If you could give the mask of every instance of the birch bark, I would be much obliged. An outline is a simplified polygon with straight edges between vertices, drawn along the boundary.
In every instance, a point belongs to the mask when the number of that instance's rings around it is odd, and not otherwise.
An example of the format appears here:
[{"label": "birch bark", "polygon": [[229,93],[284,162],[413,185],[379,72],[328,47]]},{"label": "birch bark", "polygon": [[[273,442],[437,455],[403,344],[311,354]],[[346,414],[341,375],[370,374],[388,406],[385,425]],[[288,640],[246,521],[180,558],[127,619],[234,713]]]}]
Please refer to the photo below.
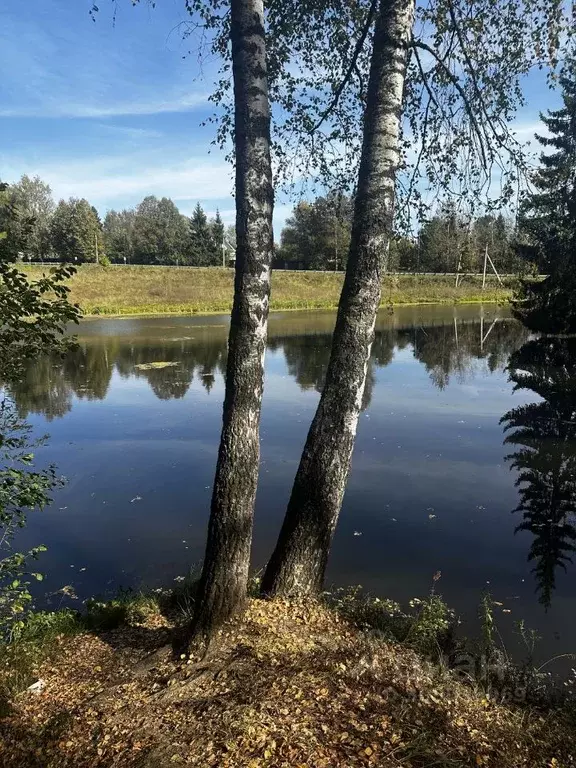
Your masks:
[{"label": "birch bark", "polygon": [[244,606],[250,562],[254,506],[259,472],[259,433],[270,289],[270,274],[273,249],[272,215],[273,211],[273,192],[270,147],[270,110],[268,93],[263,1],[259,0],[231,0],[231,35],[235,102],[236,228],[237,243],[234,299],[229,337],[223,424],[213,491],[205,557],[196,603],[192,629],[194,634],[209,638],[218,627]]},{"label": "birch bark", "polygon": [[409,45],[411,41],[415,7],[415,0],[381,0],[376,24],[364,121],[364,133],[350,249],[345,280],[340,300],[325,386],[304,447],[285,518],[275,550],[264,574],[261,588],[264,594],[301,595],[312,594],[321,590],[332,539],[344,496],[362,401],[376,318],[381,296],[381,277],[386,262],[393,220],[396,174],[400,161],[400,124]]}]

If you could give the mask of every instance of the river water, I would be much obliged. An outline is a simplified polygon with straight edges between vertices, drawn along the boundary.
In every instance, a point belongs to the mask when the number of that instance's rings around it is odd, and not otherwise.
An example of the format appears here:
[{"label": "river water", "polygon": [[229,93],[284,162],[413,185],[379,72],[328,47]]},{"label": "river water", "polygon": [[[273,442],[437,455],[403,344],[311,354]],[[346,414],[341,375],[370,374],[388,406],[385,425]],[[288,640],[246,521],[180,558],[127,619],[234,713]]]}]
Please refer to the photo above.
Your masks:
[{"label": "river water", "polygon": [[[542,635],[539,654],[544,658],[576,649],[574,572],[568,559],[576,534],[572,529],[576,444],[568,412],[576,410],[571,362],[562,358],[566,350],[537,350],[525,331],[501,307],[426,307],[380,312],[349,483],[331,555],[327,582],[336,585],[358,585],[403,602],[429,592],[434,574],[442,572],[436,587],[468,626],[474,623],[482,591],[488,588],[497,603],[497,620],[505,642],[515,643],[514,623],[522,619]],[[53,606],[61,602],[60,588],[69,584],[81,600],[95,593],[108,594],[119,587],[168,585],[201,561],[221,420],[228,321],[227,316],[89,320],[80,324],[78,349],[65,360],[38,360],[12,396],[40,433],[50,433],[49,445],[37,453],[42,463],[54,462],[68,481],[50,509],[31,515],[24,543],[48,545],[39,567],[48,575],[43,585]],[[271,315],[261,433],[262,453],[254,539],[254,567],[262,566],[272,549],[287,502],[305,436],[317,404],[329,355],[333,312],[289,313]],[[507,366],[512,352],[518,357],[511,378]],[[562,380],[561,395],[549,384]],[[514,392],[515,382],[526,386]]]}]

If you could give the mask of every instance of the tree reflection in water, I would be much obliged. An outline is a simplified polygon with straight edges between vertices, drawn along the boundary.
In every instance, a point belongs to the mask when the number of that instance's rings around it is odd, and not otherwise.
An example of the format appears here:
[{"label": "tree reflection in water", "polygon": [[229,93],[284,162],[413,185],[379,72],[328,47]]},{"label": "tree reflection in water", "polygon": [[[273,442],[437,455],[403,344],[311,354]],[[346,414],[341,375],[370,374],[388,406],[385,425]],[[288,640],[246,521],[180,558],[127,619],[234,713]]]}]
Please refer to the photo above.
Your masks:
[{"label": "tree reflection in water", "polygon": [[[30,365],[23,380],[9,389],[22,414],[43,413],[48,420],[65,415],[72,407],[74,396],[80,399],[105,399],[114,373],[125,379],[134,377],[146,380],[157,397],[163,400],[185,397],[195,377],[209,394],[218,375],[224,376],[226,364],[226,328],[214,327],[194,338],[175,339],[129,338],[102,335],[85,338],[64,360],[44,358]],[[484,324],[480,321],[447,321],[425,326],[394,326],[394,317],[381,318],[375,334],[363,401],[364,410],[370,404],[376,377],[376,369],[390,365],[397,351],[411,348],[415,358],[423,364],[435,386],[443,390],[454,375],[460,382],[472,375],[479,361],[485,361],[490,371],[503,370],[511,352],[526,339],[526,331],[517,323],[507,318]],[[291,318],[288,332],[282,333],[282,323],[270,332],[269,350],[283,352],[288,372],[303,390],[322,390],[330,354],[331,334],[327,329],[314,330],[314,321],[303,321],[301,330]],[[146,369],[137,367],[149,362],[168,362],[176,365]]]},{"label": "tree reflection in water", "polygon": [[576,545],[576,338],[546,337],[529,341],[511,355],[509,373],[515,389],[532,391],[543,399],[510,410],[501,418],[506,433],[505,444],[515,448],[507,457],[511,468],[518,472],[519,503],[514,512],[522,514],[522,520],[515,531],[529,531],[533,537],[528,559],[534,562],[533,572],[536,579],[540,603],[549,608],[558,570],[566,570]]}]

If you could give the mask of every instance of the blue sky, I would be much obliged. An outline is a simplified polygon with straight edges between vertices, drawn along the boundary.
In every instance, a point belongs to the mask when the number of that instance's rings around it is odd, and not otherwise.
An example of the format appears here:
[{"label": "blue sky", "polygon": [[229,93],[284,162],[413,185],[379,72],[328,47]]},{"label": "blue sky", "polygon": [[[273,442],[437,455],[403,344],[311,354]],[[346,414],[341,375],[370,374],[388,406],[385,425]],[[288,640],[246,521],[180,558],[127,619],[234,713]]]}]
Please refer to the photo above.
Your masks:
[{"label": "blue sky", "polygon": [[[119,0],[114,25],[111,0],[101,0],[95,23],[88,15],[92,0],[3,0],[0,21],[0,178],[14,182],[22,173],[37,174],[51,185],[55,197],[84,196],[104,214],[109,209],[136,205],[146,194],[172,197],[184,214],[190,214],[198,200],[211,215],[218,206],[226,223],[233,223],[232,173],[222,151],[211,145],[215,127],[200,125],[213,112],[207,100],[216,72],[216,62],[200,64],[194,54],[184,57],[193,42],[182,42],[177,25],[186,19],[183,0],[158,0],[155,10],[143,3],[133,8],[129,0]],[[556,101],[539,76],[534,76],[528,84],[531,105],[519,115],[517,127],[523,139],[529,139],[538,124],[538,112]],[[277,205],[275,220],[276,237],[291,207],[283,202]]]},{"label": "blue sky", "polygon": [[234,222],[231,169],[222,151],[210,145],[214,132],[213,126],[201,127],[202,121],[213,112],[207,101],[216,67],[205,64],[200,68],[196,55],[183,58],[191,43],[182,41],[176,26],[186,18],[183,0],[161,0],[155,10],[143,4],[133,8],[128,0],[120,0],[114,26],[111,0],[101,0],[95,24],[89,16],[90,0],[4,0],[0,20],[0,177],[13,182],[23,173],[38,174],[52,186],[55,197],[86,196],[100,211],[133,205],[148,194],[171,196],[186,215],[190,213],[198,200],[211,213],[219,207],[226,222]]}]

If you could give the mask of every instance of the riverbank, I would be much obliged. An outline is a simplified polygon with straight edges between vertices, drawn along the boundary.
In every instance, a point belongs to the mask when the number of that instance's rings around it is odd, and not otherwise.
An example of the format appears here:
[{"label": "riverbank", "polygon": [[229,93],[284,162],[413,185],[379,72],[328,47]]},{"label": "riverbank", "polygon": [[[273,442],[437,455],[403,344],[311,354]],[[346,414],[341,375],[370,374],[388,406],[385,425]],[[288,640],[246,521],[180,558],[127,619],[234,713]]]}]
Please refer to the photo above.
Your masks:
[{"label": "riverbank", "polygon": [[[93,265],[82,265],[70,282],[71,301],[79,303],[85,315],[106,315],[203,314],[229,312],[232,306],[233,286],[233,270],[218,268],[196,269],[189,268],[122,266],[100,267]],[[435,303],[506,303],[511,296],[511,285],[500,286],[492,275],[483,291],[481,277],[465,277],[456,289],[454,276],[434,275],[398,275],[386,277],[383,282],[382,306]],[[273,272],[271,306],[272,310],[333,309],[337,307],[343,279],[343,273],[279,271]],[[24,268],[32,277],[39,277],[45,268],[33,266]]]},{"label": "riverbank", "polygon": [[312,602],[250,600],[246,614],[225,627],[206,658],[170,655],[170,645],[180,614],[163,610],[161,601],[149,598],[91,606],[92,632],[70,615],[53,623],[49,655],[37,663],[33,676],[39,690],[14,696],[9,713],[0,722],[0,764],[5,768],[89,768],[162,768],[169,765],[214,766],[221,768],[343,768],[354,766],[421,768],[434,765],[449,768],[492,766],[496,768],[568,768],[576,752],[573,711],[565,705],[538,708],[524,700],[514,704],[503,703],[501,687],[489,692],[478,681],[460,682],[452,671],[430,659],[442,639],[448,616],[438,597],[427,598],[407,624],[405,615],[397,617],[405,635],[402,644],[389,631],[396,608],[386,600],[358,604],[356,597],[337,596],[331,605]]}]

